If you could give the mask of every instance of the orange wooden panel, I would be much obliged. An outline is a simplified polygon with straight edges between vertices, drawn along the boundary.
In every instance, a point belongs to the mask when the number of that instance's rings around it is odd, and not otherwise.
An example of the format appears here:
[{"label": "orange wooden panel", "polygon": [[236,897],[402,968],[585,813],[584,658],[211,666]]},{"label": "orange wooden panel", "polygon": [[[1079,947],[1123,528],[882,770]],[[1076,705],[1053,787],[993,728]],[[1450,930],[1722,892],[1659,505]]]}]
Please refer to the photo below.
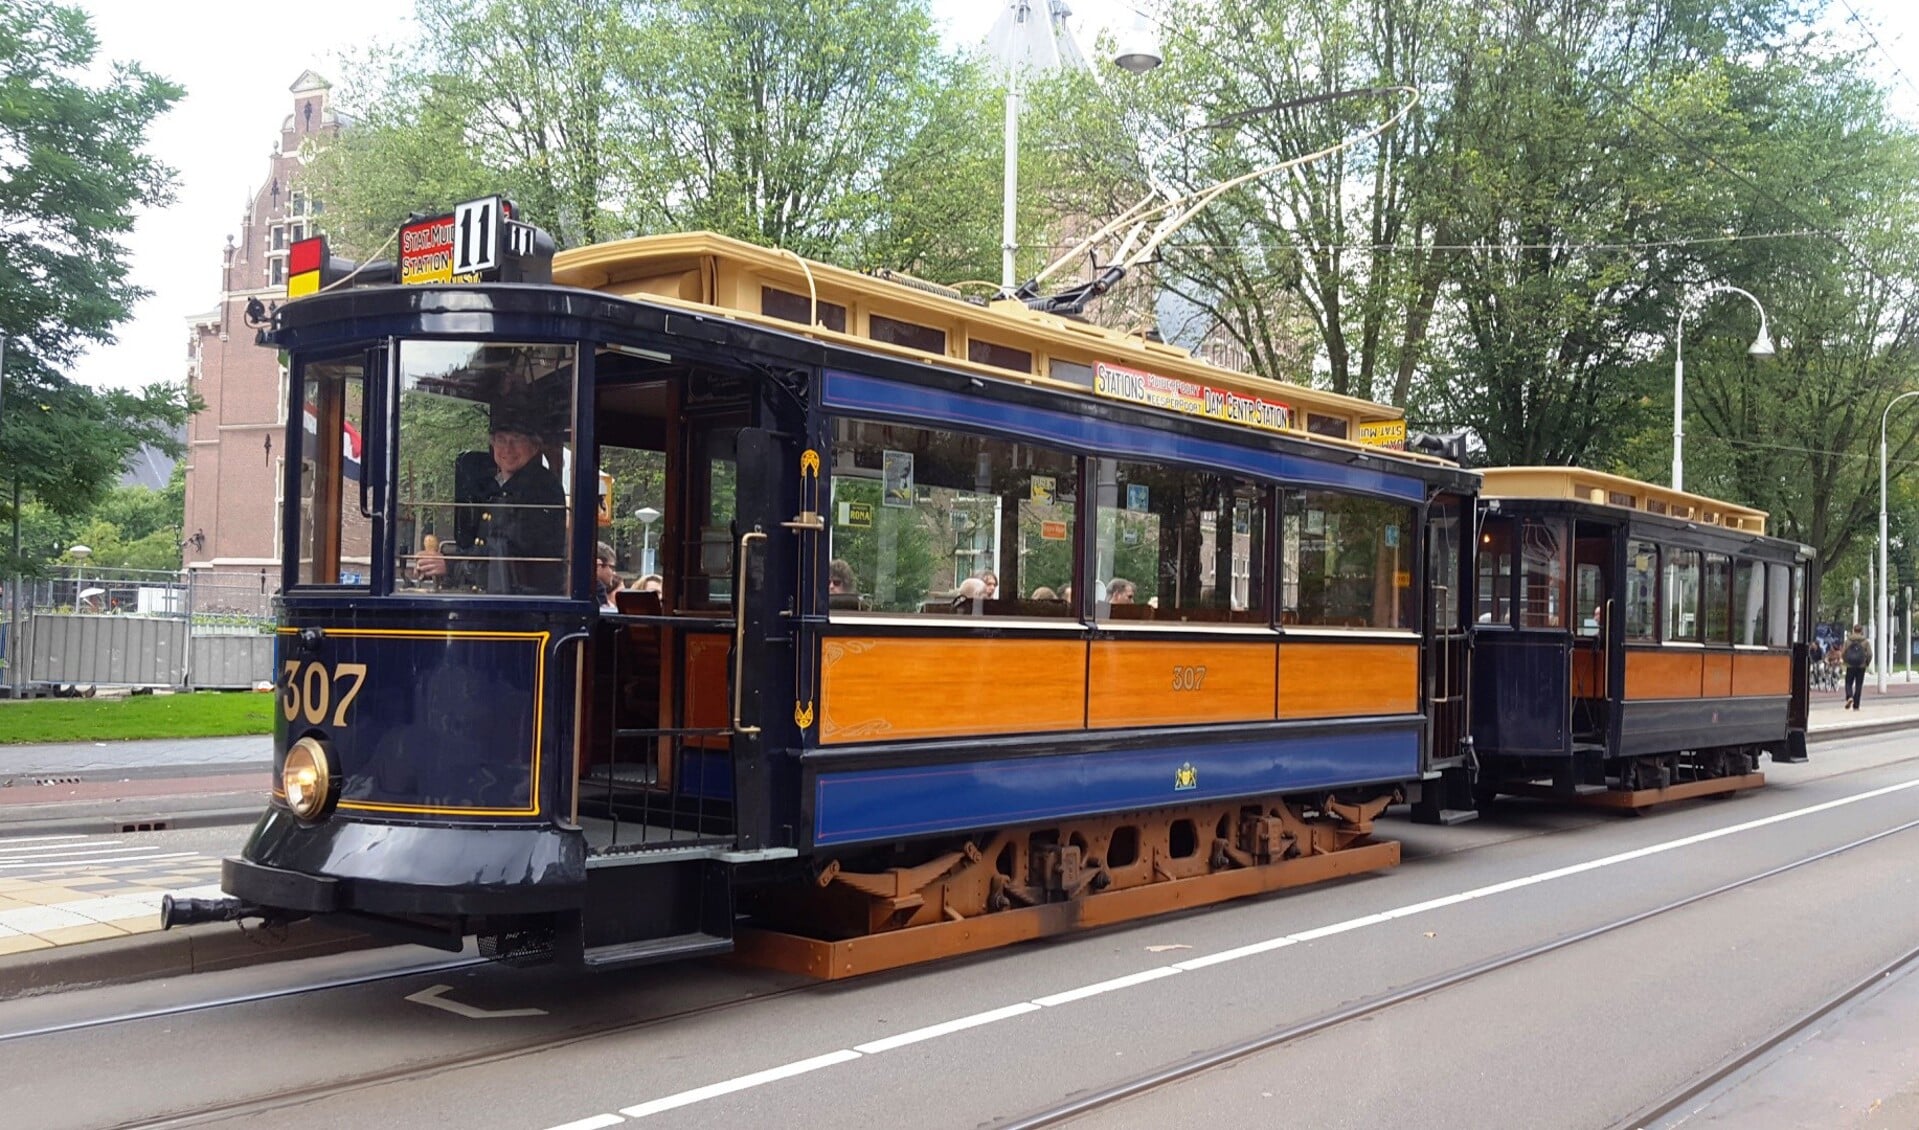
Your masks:
[{"label": "orange wooden panel", "polygon": [[1574,647],[1571,658],[1572,693],[1575,698],[1605,698],[1604,652]]},{"label": "orange wooden panel", "polygon": [[1733,692],[1733,654],[1724,652],[1708,652],[1703,657],[1702,687],[1701,691],[1702,697],[1730,697]]},{"label": "orange wooden panel", "polygon": [[1660,651],[1628,650],[1626,657],[1626,700],[1641,700],[1685,698],[1700,698],[1703,662],[1703,653],[1689,650]]},{"label": "orange wooden panel", "polygon": [[822,648],[820,738],[824,743],[1084,729],[1086,643],[1077,639],[940,638],[847,637],[825,639]]},{"label": "orange wooden panel", "polygon": [[1291,640],[1282,642],[1279,649],[1279,716],[1284,719],[1413,713],[1418,709],[1418,643],[1344,643]]},{"label": "orange wooden panel", "polygon": [[1087,718],[1090,727],[1268,721],[1275,717],[1275,642],[1177,642],[1143,638],[1123,638],[1092,643]]},{"label": "orange wooden panel", "polygon": [[681,725],[688,728],[721,728],[730,725],[730,703],[728,699],[729,675],[727,661],[731,640],[726,635],[686,633],[684,640],[686,677],[684,687],[685,718]]},{"label": "orange wooden panel", "polygon": [[1732,694],[1736,696],[1785,696],[1791,693],[1791,656],[1782,654],[1765,654],[1740,652],[1735,655],[1732,679]]}]

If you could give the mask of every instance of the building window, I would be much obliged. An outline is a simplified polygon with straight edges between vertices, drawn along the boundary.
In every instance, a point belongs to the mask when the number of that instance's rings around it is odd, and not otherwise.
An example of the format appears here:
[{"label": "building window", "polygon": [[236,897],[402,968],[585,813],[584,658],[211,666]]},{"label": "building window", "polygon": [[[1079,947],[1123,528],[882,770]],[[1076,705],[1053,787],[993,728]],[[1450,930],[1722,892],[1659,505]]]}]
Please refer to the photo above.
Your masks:
[{"label": "building window", "polygon": [[1078,475],[1076,458],[1046,447],[964,433],[841,418],[834,422],[829,519],[831,560],[829,604],[834,610],[1072,618]]},{"label": "building window", "polygon": [[278,287],[284,285],[286,277],[286,260],[283,256],[269,259],[269,285]]},{"label": "building window", "polygon": [[290,226],[289,230],[291,242],[298,242],[306,239],[306,227],[304,223],[295,223]]},{"label": "building window", "polygon": [[269,244],[270,250],[277,251],[283,250],[287,247],[285,226],[276,224],[270,227],[269,232],[270,237]]},{"label": "building window", "polygon": [[303,215],[306,211],[304,190],[295,189],[290,192],[288,211],[290,215]]}]

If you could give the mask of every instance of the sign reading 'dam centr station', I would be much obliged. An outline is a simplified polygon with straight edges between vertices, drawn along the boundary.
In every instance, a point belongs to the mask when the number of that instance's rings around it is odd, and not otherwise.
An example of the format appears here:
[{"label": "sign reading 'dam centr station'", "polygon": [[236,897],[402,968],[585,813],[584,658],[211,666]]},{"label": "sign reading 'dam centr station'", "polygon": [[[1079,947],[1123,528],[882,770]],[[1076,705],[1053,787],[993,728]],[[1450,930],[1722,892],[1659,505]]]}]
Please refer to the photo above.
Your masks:
[{"label": "sign reading 'dam centr station'", "polygon": [[1100,396],[1270,431],[1288,430],[1291,426],[1291,407],[1284,403],[1226,389],[1217,389],[1198,382],[1098,362],[1094,367],[1094,392]]}]

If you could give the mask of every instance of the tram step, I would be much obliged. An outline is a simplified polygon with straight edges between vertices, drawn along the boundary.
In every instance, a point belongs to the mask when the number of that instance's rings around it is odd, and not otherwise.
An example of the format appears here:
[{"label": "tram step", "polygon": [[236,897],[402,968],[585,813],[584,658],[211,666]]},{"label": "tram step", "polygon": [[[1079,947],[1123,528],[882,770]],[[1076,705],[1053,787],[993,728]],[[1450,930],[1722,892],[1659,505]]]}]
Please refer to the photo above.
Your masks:
[{"label": "tram step", "polygon": [[582,956],[583,965],[590,969],[605,969],[619,966],[643,964],[730,953],[735,948],[733,939],[697,932],[588,948]]}]

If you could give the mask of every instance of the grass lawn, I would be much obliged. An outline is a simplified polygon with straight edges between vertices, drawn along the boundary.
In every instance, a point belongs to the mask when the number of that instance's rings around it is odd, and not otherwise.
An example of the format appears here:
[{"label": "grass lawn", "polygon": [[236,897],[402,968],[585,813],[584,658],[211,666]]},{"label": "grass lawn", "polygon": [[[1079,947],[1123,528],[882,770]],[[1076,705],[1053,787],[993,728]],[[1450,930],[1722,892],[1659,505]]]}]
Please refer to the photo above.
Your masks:
[{"label": "grass lawn", "polygon": [[48,699],[0,703],[0,744],[40,743],[269,734],[272,729],[272,712],[278,696],[265,693],[197,693],[130,697],[122,699]]}]

